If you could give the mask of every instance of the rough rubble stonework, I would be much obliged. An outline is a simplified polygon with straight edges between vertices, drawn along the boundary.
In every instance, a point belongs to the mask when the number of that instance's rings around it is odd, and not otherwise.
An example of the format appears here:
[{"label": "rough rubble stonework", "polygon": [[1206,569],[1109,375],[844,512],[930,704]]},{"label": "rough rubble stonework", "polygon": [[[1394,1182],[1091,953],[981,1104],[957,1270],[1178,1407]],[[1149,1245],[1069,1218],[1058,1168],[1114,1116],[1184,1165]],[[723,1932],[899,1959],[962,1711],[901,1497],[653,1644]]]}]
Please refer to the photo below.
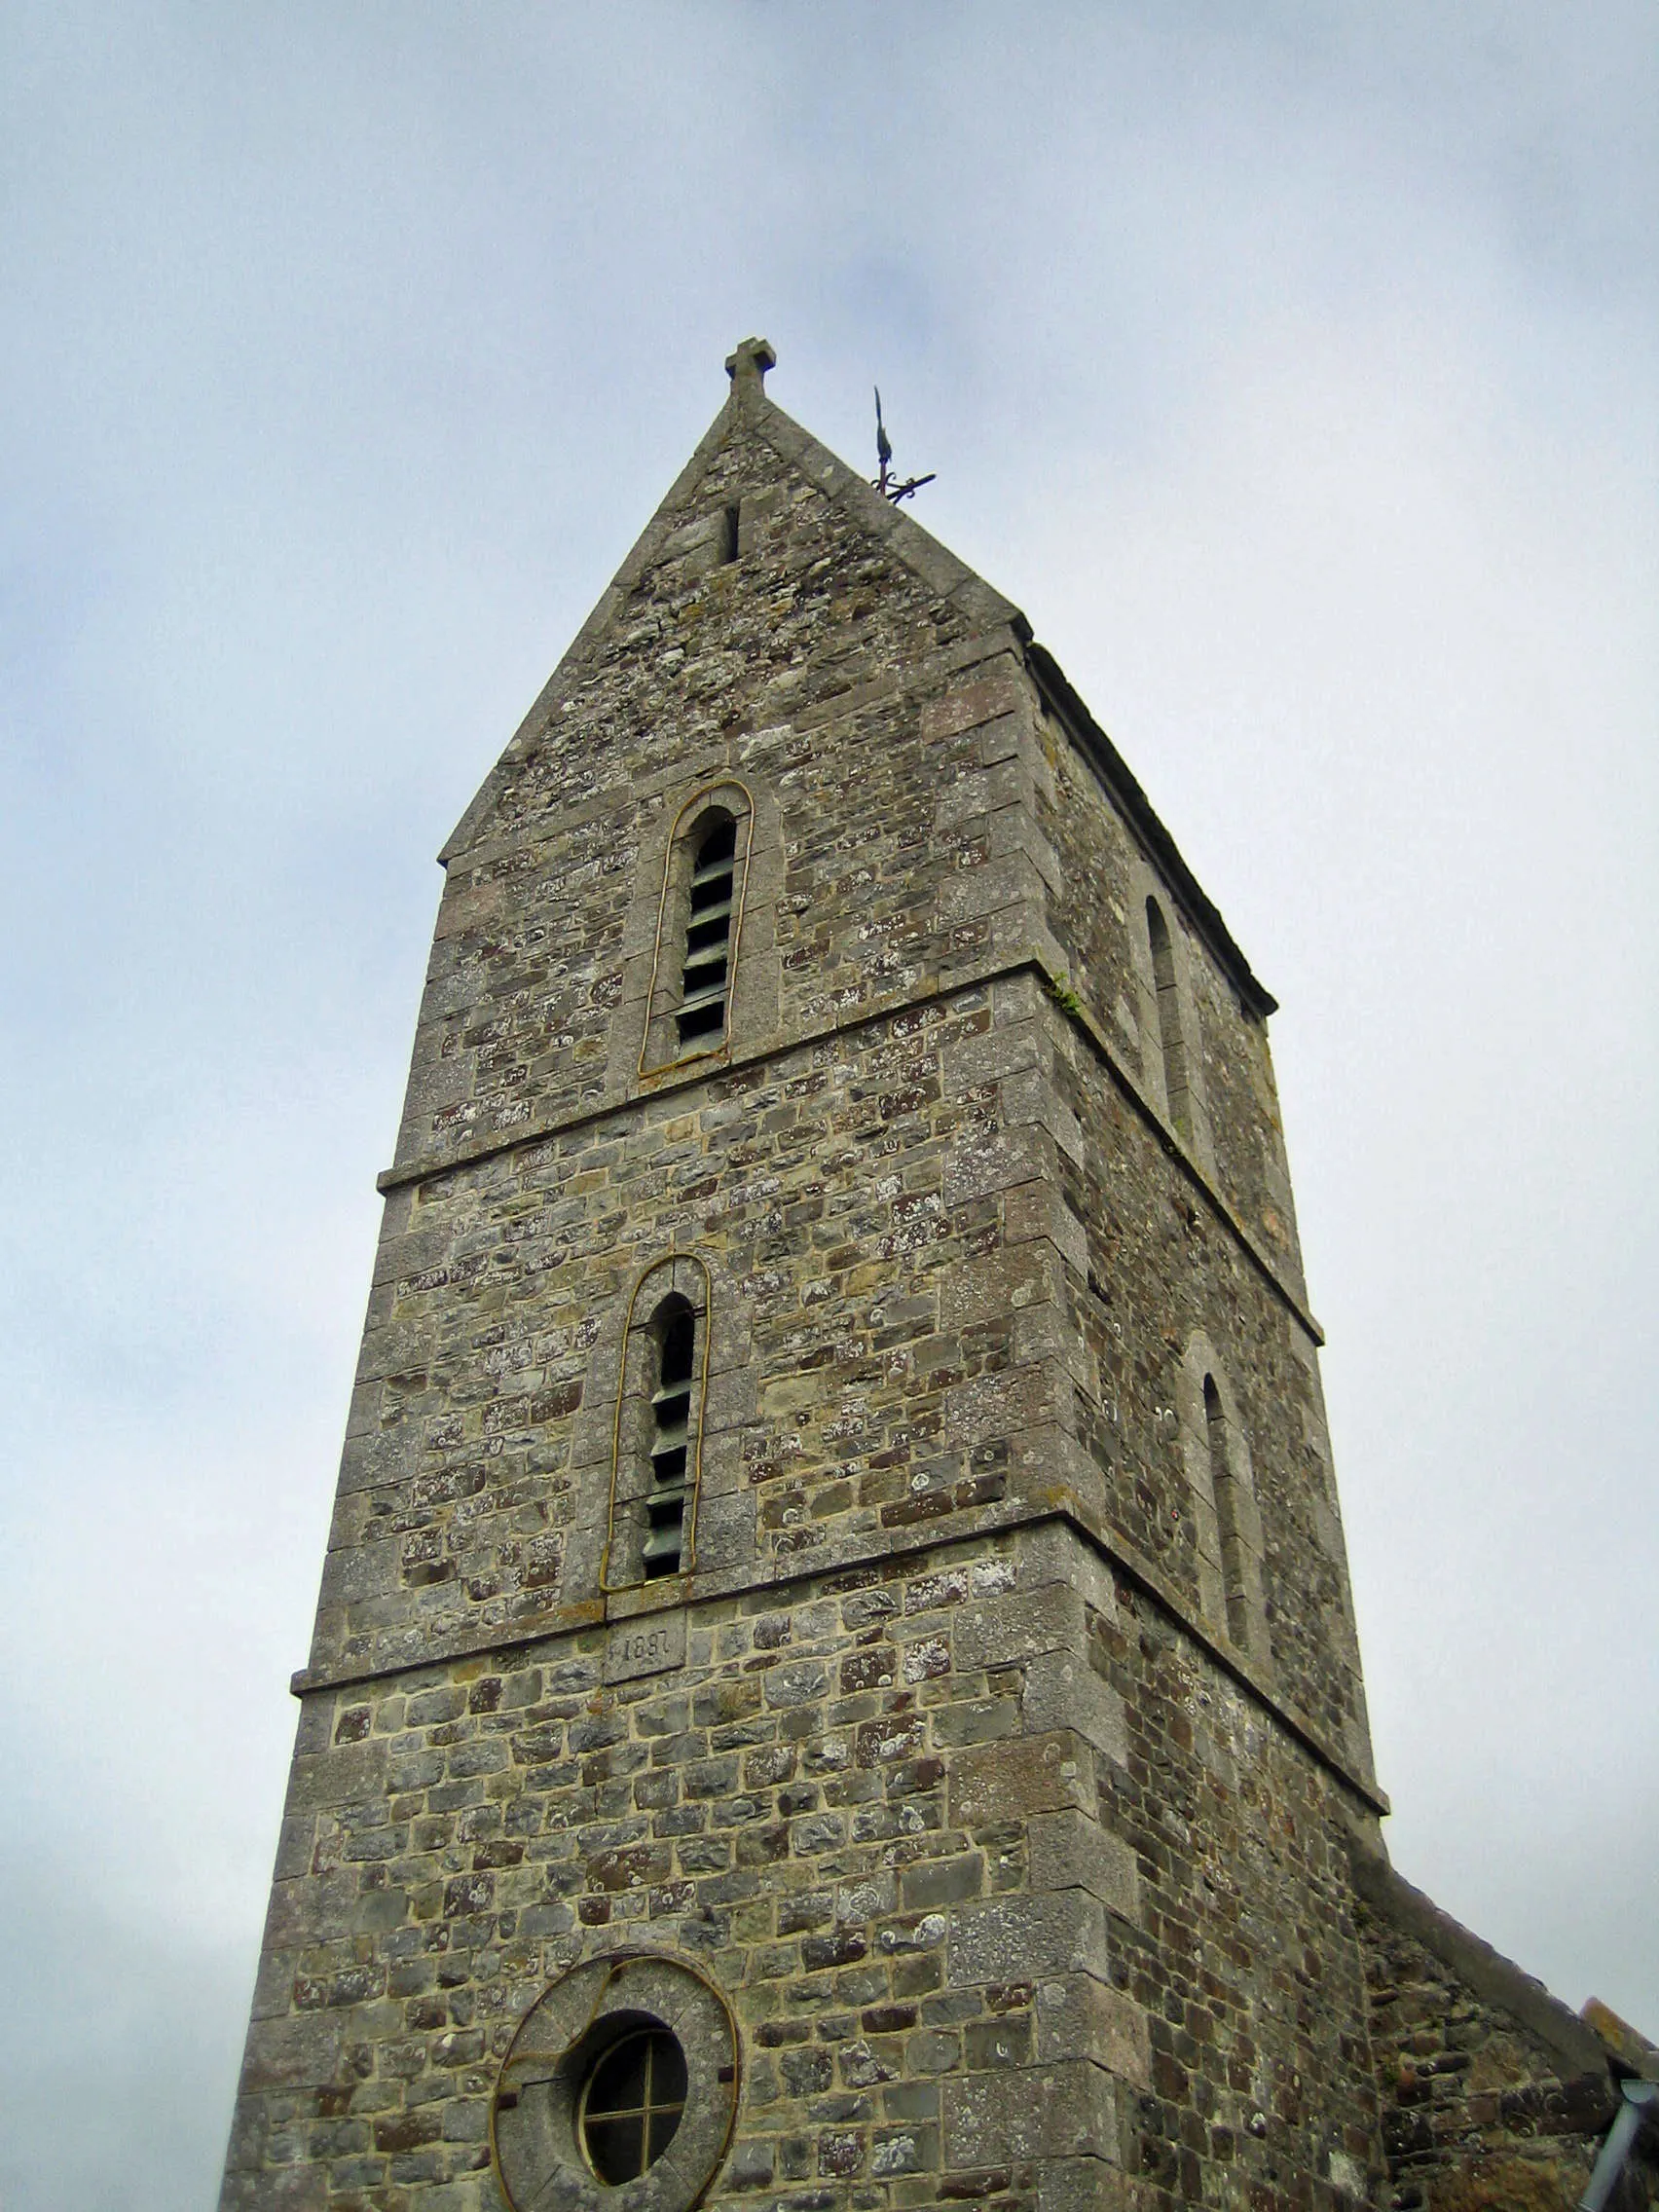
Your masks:
[{"label": "rough rubble stonework", "polygon": [[[1323,2207],[1423,2200],[1401,2176],[1398,1979],[1352,1611],[1260,987],[1131,781],[1010,607],[772,406],[751,344],[723,412],[453,837],[349,1425],[222,2202],[225,2211],[484,2212],[502,2203],[490,2157],[490,2106],[518,2023],[568,1970],[642,1949],[694,1966],[730,2010],[737,2049],[738,2118],[706,2201],[830,2212],[933,2205]],[[602,1589],[631,1295],[647,1269],[676,1255],[707,1272],[707,1343],[686,1571],[651,1585]],[[686,800],[717,784],[744,793],[741,920],[725,1045],[710,1056],[654,1066],[675,962],[664,866]],[[1147,926],[1150,896],[1173,936],[1163,1014]],[[646,2178],[613,2194],[619,2212],[683,2212]],[[1175,1007],[1187,1053],[1177,1111],[1161,1023]]]}]

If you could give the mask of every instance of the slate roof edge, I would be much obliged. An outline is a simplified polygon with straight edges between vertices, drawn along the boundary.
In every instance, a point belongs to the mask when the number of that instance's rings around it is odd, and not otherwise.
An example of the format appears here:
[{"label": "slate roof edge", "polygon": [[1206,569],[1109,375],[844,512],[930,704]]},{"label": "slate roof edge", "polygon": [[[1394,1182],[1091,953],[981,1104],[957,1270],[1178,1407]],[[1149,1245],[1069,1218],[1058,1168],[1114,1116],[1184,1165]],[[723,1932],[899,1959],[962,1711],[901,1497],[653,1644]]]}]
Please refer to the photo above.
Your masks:
[{"label": "slate roof edge", "polygon": [[[1591,1996],[1580,2009],[1578,2016],[1608,2051],[1615,2072],[1622,2077],[1659,2083],[1659,2047],[1599,1998]],[[1659,2136],[1654,2137],[1655,2148],[1659,2150]]]},{"label": "slate roof edge", "polygon": [[1126,762],[1064,674],[1052,652],[1033,640],[1026,646],[1027,665],[1047,702],[1059,715],[1139,837],[1193,925],[1237,989],[1248,1010],[1263,1019],[1276,1011],[1278,1003],[1256,977],[1214,903],[1203,891]]},{"label": "slate roof edge", "polygon": [[1358,1847],[1353,1852],[1354,1886],[1365,1902],[1451,1968],[1479,1997],[1507,2012],[1562,2061],[1565,2080],[1605,2069],[1608,2053],[1603,2040],[1542,1982],[1490,1945],[1402,1877],[1384,1858]]}]

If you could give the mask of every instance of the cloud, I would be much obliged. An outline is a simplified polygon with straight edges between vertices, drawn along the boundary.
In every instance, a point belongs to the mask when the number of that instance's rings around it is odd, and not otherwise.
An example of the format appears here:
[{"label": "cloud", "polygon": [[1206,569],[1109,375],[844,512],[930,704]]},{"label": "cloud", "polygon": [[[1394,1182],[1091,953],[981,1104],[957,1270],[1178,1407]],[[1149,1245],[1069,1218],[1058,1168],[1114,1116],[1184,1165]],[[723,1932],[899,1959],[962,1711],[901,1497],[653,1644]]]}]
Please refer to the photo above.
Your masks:
[{"label": "cloud", "polygon": [[[1182,7],[911,8],[361,9],[14,11],[0,36],[0,142],[7,150],[0,371],[0,795],[10,838],[0,1031],[9,1259],[0,1298],[15,1371],[1,1580],[20,1851],[50,1858],[60,1978],[31,1930],[31,2040],[7,2064],[68,2048],[100,1961],[113,2020],[152,1991],[203,2117],[168,2135],[166,2202],[206,2201],[265,1887],[354,1346],[437,887],[430,858],[723,395],[723,353],[756,327],[780,346],[775,396],[853,461],[868,453],[877,379],[903,463],[940,471],[919,518],[1023,605],[1124,752],[1284,1008],[1273,1033],[1333,1416],[1382,1768],[1403,1870],[1576,2002],[1591,1986],[1652,2029],[1656,1971],[1636,1940],[1645,1875],[1617,1838],[1651,1831],[1653,1523],[1643,1384],[1655,1332],[1654,704],[1654,52],[1645,9],[1284,5],[1245,13]],[[81,2175],[45,2179],[68,2122],[38,2070],[14,2121],[12,2203],[99,2204],[118,2133],[76,2132]],[[100,2048],[112,2112],[173,2111],[140,2037]]]},{"label": "cloud", "polygon": [[8,2002],[0,2029],[0,2200],[8,2206],[107,2207],[119,2203],[124,2212],[167,2212],[213,2202],[224,2154],[225,2127],[252,1978],[244,1943],[203,1941],[174,1922],[159,1928],[100,1908],[95,1868],[43,1856],[38,1838],[27,1852],[9,1847],[0,1858],[0,1880],[13,1902],[8,1938]]}]

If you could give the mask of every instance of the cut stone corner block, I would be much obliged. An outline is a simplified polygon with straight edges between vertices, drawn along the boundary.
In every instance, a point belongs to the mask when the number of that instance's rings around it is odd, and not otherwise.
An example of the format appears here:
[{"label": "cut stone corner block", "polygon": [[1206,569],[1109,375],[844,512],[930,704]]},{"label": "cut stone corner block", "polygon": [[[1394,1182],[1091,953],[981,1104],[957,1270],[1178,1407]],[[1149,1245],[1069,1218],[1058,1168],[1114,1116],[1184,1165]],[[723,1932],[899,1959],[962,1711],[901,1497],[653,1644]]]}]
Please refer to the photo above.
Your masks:
[{"label": "cut stone corner block", "polygon": [[1117,2161],[1119,2139],[1118,2086],[1106,2071],[1085,2059],[1034,2068],[999,2068],[945,2080],[942,2141],[946,2165],[957,2170],[1037,2160],[1109,2166]]},{"label": "cut stone corner block", "polygon": [[1124,1919],[1134,1923],[1139,1911],[1138,1877],[1134,1855],[1126,1843],[1087,1813],[1069,1808],[1032,1815],[1027,1823],[1029,1878],[1034,1891],[1083,1890]]},{"label": "cut stone corner block", "polygon": [[1098,2155],[1044,2159],[1036,2167],[1036,2212],[1123,2212],[1130,2200],[1125,2177],[1120,2165]]},{"label": "cut stone corner block", "polygon": [[1021,1714],[1028,1731],[1039,1733],[1056,1728],[1070,1728],[1105,1759],[1121,1766],[1127,1758],[1127,1729],[1123,1698],[1094,1669],[1086,1653],[1059,1648],[1036,1656],[1026,1667]]}]

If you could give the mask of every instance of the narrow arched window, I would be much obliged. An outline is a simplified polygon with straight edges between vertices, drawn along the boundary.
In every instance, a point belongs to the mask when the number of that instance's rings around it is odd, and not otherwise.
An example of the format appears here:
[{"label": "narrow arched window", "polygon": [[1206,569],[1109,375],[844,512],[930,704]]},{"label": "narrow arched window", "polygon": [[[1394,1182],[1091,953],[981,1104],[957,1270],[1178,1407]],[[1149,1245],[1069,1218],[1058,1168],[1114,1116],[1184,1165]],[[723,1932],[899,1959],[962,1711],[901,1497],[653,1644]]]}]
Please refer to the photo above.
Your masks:
[{"label": "narrow arched window", "polygon": [[1146,902],[1146,916],[1153,967],[1157,1014],[1168,1119],[1184,1137],[1191,1138],[1192,1129],[1186,1052],[1182,1032],[1180,1007],[1172,943],[1163,913],[1157,900],[1149,896]]},{"label": "narrow arched window", "polygon": [[727,1022],[732,930],[735,912],[735,869],[736,823],[722,812],[707,823],[693,847],[685,931],[681,1001],[676,1019],[681,1049],[703,1049],[724,1034]]},{"label": "narrow arched window", "polygon": [[640,1073],[651,1077],[692,1060],[723,1052],[730,1047],[755,804],[747,788],[733,779],[699,791],[679,809],[667,847]]},{"label": "narrow arched window", "polygon": [[652,1328],[656,1343],[656,1385],[651,1396],[650,1486],[645,1493],[645,1528],[642,1551],[644,1579],[650,1580],[679,1572],[683,1549],[685,1507],[688,1494],[691,1406],[696,1348],[696,1326],[693,1311],[685,1299],[673,1294],[659,1309]]},{"label": "narrow arched window", "polygon": [[1247,1598],[1247,1566],[1240,1523],[1238,1488],[1228,1449],[1226,1417],[1214,1376],[1206,1373],[1203,1380],[1203,1405],[1206,1446],[1217,1519],[1228,1632],[1233,1641],[1246,1651],[1250,1645],[1250,1608]]},{"label": "narrow arched window", "polygon": [[1193,1525],[1193,1575],[1200,1619],[1235,1649],[1249,1654],[1253,1669],[1272,1668],[1272,1657],[1264,1594],[1264,1539],[1246,1431],[1225,1369],[1208,1335],[1200,1329],[1190,1338],[1176,1382],[1175,1398]]},{"label": "narrow arched window", "polygon": [[630,1301],[624,1335],[615,1419],[608,1525],[601,1583],[608,1589],[629,1588],[687,1573],[692,1564],[702,1453],[703,1408],[708,1367],[709,1272],[700,1258],[682,1255],[655,1263],[641,1278]]}]

